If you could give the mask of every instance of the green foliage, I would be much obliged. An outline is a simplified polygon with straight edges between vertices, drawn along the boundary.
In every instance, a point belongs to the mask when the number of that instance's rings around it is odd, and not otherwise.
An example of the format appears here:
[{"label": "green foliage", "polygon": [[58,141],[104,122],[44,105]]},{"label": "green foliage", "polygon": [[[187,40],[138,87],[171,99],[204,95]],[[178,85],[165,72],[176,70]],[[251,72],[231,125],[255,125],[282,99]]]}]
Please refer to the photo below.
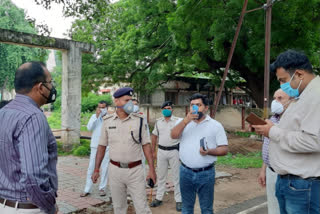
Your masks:
[{"label": "green foliage", "polygon": [[[50,116],[47,118],[49,125],[51,129],[61,129],[61,112],[59,111],[53,111]],[[81,113],[81,131],[87,131],[87,129],[86,127],[89,120],[93,113],[89,112],[84,112],[86,113]]]},{"label": "green foliage", "polygon": [[84,112],[94,112],[97,107],[98,103],[103,100],[106,101],[110,106],[112,103],[112,99],[110,94],[104,95],[99,95],[91,93],[89,93],[86,97],[82,97],[81,105],[82,109],[81,111]]},{"label": "green foliage", "polygon": [[89,156],[90,154],[90,141],[88,140],[81,139],[80,141],[80,145],[75,146],[72,150],[72,154],[76,156]]},{"label": "green foliage", "polygon": [[236,168],[260,168],[262,165],[263,161],[261,152],[256,152],[252,153],[249,153],[245,155],[241,154],[231,155],[233,154],[229,153],[225,156],[219,156],[217,162],[218,165],[223,165],[230,166]]},{"label": "green foliage", "polygon": [[75,156],[89,156],[90,154],[90,141],[88,140],[81,139],[80,142],[80,144],[76,144],[70,152],[67,152],[63,151],[63,145],[61,141],[57,141],[58,155],[60,156],[71,155],[71,154]]},{"label": "green foliage", "polygon": [[[243,0],[200,0],[196,1],[182,0],[175,1],[169,0],[150,1],[136,0],[123,0],[112,4],[103,4],[99,1],[91,3],[89,8],[95,8],[82,11],[82,18],[75,22],[71,33],[74,40],[88,42],[95,44],[99,51],[97,57],[91,55],[83,57],[83,74],[85,81],[83,86],[87,91],[98,87],[105,77],[111,78],[113,82],[130,82],[137,91],[149,92],[168,80],[175,79],[178,75],[188,73],[194,74],[203,73],[210,73],[214,85],[219,85],[243,4]],[[279,53],[291,48],[305,51],[310,58],[315,67],[319,67],[320,28],[320,0],[292,0],[288,1],[277,1],[273,4],[272,15],[271,61],[273,61]],[[231,87],[238,85],[252,95],[258,105],[262,106],[263,88],[264,52],[265,10],[261,10],[246,14],[232,61],[227,86]],[[262,6],[266,1],[249,1],[248,10]],[[240,76],[246,81],[238,82]],[[276,83],[271,86],[276,88],[280,85]],[[92,11],[98,12],[95,16]]]},{"label": "green foliage", "polygon": [[235,134],[241,137],[245,137],[248,138],[252,135],[256,135],[256,133],[254,132],[246,132],[236,131]]},{"label": "green foliage", "polygon": [[[7,88],[12,89],[13,87],[14,75],[17,68],[22,64],[27,61],[46,61],[48,56],[48,51],[43,49],[35,48],[31,48],[14,45],[0,44],[0,88],[4,86]],[[28,33],[37,34],[37,29],[33,25],[26,20],[24,10],[16,7],[11,1],[7,0],[0,0],[0,28],[4,29],[11,30]]]}]

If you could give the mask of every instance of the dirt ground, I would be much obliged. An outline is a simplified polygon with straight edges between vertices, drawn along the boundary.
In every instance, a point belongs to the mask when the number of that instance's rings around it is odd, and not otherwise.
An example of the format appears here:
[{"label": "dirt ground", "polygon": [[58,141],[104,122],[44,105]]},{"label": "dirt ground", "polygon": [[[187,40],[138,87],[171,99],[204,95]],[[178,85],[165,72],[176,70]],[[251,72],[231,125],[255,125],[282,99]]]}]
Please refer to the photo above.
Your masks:
[{"label": "dirt ground", "polygon": [[[215,170],[226,172],[232,174],[232,177],[220,178],[216,180],[215,188],[214,205],[214,211],[217,212],[220,210],[230,207],[230,206],[265,194],[265,189],[260,187],[257,182],[258,173],[260,169],[256,169],[252,168],[248,169],[239,169],[230,167],[222,166],[217,166]],[[242,138],[234,135],[228,135],[229,145],[229,150],[232,154],[239,153],[245,154],[249,152],[261,151],[262,142],[246,138]],[[164,195],[163,201],[163,205],[159,207],[151,209],[153,214],[171,214],[178,213],[175,209],[175,205],[174,196],[172,191],[171,191]],[[195,207],[195,213],[200,214],[200,207],[197,200]],[[128,210],[128,214],[134,214],[135,212],[133,207],[131,203]],[[110,205],[106,204],[101,207],[105,206],[107,208],[104,210],[110,210]],[[112,214],[113,212],[111,211],[107,211],[103,213]],[[88,213],[86,210],[80,213]],[[150,198],[150,195],[147,196]]]}]

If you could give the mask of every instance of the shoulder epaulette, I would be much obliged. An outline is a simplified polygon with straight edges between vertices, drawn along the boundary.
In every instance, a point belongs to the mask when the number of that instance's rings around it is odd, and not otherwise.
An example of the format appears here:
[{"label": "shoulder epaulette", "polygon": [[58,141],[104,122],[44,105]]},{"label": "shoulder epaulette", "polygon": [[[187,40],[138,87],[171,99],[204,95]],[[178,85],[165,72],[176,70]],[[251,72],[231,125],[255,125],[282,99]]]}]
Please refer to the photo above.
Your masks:
[{"label": "shoulder epaulette", "polygon": [[108,114],[102,117],[104,118],[102,119],[106,120],[114,116],[114,114]]}]

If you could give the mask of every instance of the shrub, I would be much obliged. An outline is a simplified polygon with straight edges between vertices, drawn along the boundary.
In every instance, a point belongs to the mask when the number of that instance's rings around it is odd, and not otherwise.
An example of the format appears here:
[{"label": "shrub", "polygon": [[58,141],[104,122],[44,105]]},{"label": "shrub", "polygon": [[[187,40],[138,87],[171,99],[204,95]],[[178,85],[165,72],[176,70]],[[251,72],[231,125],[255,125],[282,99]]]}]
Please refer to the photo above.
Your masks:
[{"label": "shrub", "polygon": [[93,93],[89,93],[88,96],[84,97],[82,97],[82,105],[81,103],[82,108],[81,112],[91,112],[95,111],[96,108],[98,103],[103,100],[106,101],[110,106],[112,103],[112,99],[110,94],[104,95],[98,95]]},{"label": "shrub", "polygon": [[81,139],[80,141],[80,145],[76,145],[72,150],[72,154],[76,156],[89,156],[90,154],[90,141],[88,140]]}]

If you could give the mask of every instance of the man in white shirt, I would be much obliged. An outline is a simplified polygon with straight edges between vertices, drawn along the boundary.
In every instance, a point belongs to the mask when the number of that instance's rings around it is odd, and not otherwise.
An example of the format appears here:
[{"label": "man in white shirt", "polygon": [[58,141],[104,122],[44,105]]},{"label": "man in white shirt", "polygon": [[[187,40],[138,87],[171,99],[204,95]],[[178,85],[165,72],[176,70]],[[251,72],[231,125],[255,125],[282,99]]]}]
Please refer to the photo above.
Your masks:
[{"label": "man in white shirt", "polygon": [[173,128],[171,132],[171,137],[174,139],[180,139],[180,149],[179,153],[181,162],[180,171],[180,185],[182,200],[182,214],[188,214],[193,213],[196,196],[197,193],[200,203],[201,213],[213,213],[214,188],[215,178],[215,170],[214,166],[217,156],[222,156],[227,154],[228,150],[228,141],[223,127],[220,123],[206,115],[209,105],[208,98],[204,95],[197,93],[189,97],[190,103],[190,110],[186,117]]},{"label": "man in white shirt", "polygon": [[273,124],[270,120],[266,120],[267,124],[259,126],[253,126],[258,133],[270,138],[269,152],[270,162],[271,166],[278,175],[276,186],[276,194],[279,204],[281,214],[298,214],[302,213],[319,214],[320,210],[320,113],[319,109],[320,103],[320,78],[314,74],[312,66],[305,54],[292,50],[288,50],[278,56],[276,60],[271,66],[271,70],[275,72],[282,90],[290,96],[295,98],[281,117],[279,124]]},{"label": "man in white shirt", "polygon": [[[96,109],[96,113],[92,115],[87,125],[87,129],[92,132],[91,142],[90,146],[91,150],[90,155],[90,160],[88,169],[87,173],[86,184],[84,191],[80,196],[85,197],[89,195],[93,184],[91,177],[94,171],[96,154],[99,141],[100,138],[103,121],[102,117],[107,114],[107,105],[106,101],[100,101]],[[105,190],[107,183],[107,179],[109,159],[109,148],[107,147],[104,158],[101,165],[101,178],[99,188],[99,195],[101,196],[105,196],[106,194]]]},{"label": "man in white shirt", "polygon": [[[181,118],[176,117],[172,115],[173,111],[172,102],[170,101],[166,101],[161,106],[163,117],[159,118],[156,122],[153,130],[151,138],[152,142],[152,146],[154,158],[157,157],[158,188],[156,198],[150,205],[152,207],[157,207],[161,205],[162,201],[165,191],[169,165],[170,164],[172,176],[173,174],[174,193],[176,204],[176,210],[181,212],[181,197],[179,181],[179,169],[180,165],[179,156],[179,140],[171,138],[171,130]],[[156,154],[156,146],[158,143],[158,150]]]}]

